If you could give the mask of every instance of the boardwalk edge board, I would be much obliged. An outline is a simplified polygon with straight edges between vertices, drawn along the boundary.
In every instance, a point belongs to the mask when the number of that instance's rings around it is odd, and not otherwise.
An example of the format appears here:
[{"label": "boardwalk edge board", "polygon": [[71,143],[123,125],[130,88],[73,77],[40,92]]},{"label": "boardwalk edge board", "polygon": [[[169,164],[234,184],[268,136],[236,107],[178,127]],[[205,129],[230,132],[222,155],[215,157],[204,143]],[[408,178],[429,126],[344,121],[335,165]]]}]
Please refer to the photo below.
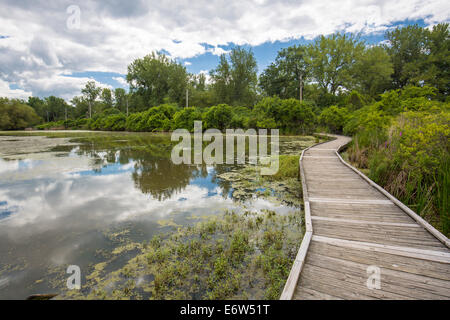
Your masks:
[{"label": "boardwalk edge board", "polygon": [[[304,204],[306,231],[294,262],[280,298],[280,300],[291,300],[296,290],[298,281],[303,268],[311,241],[335,241],[336,239],[321,237],[313,235],[312,219],[321,219],[317,217],[311,217],[310,206],[310,201],[320,200],[321,199],[309,198],[304,169],[302,163],[303,158],[321,158],[321,156],[304,156],[305,152],[312,148],[330,141],[325,141],[307,148],[302,151],[299,161],[299,177],[301,180]],[[418,227],[422,227],[447,247],[450,248],[450,240],[413,211],[379,185],[374,182],[358,170],[349,164],[340,156],[339,152],[351,142],[351,140],[333,149],[325,149],[315,148],[315,150],[334,151],[341,162],[356,173],[373,187],[389,199],[388,201],[399,208],[418,223]],[[374,246],[370,243],[359,243],[352,241],[347,241],[341,240],[348,246],[353,246],[357,244],[365,248],[370,246],[369,250],[382,251],[389,251],[390,253],[411,256],[421,259],[436,261],[447,263],[449,258],[447,254],[435,252],[429,252],[426,250],[416,250],[391,246],[379,245]],[[340,137],[336,135],[328,135],[333,140]]]},{"label": "boardwalk edge board", "polygon": [[406,213],[436,238],[440,241],[448,248],[450,248],[450,240],[444,235],[432,226],[412,210],[388,192],[383,188],[374,182],[369,178],[357,169],[348,163],[341,157],[339,153],[342,149],[348,145],[348,143],[339,147],[335,152],[338,157],[342,163],[351,169],[355,172],[366,181],[373,187],[379,191],[388,198],[403,211]]},{"label": "boardwalk edge board", "polygon": [[302,186],[302,190],[304,203],[305,218],[305,222],[306,230],[296,257],[293,264],[289,275],[282,293],[279,300],[292,300],[293,295],[295,291],[298,280],[305,261],[307,252],[311,241],[313,232],[311,215],[310,210],[309,198],[307,188],[304,170],[302,163],[302,161],[305,152],[311,148],[330,141],[325,141],[314,145],[307,148],[302,151],[299,161],[299,174]]}]

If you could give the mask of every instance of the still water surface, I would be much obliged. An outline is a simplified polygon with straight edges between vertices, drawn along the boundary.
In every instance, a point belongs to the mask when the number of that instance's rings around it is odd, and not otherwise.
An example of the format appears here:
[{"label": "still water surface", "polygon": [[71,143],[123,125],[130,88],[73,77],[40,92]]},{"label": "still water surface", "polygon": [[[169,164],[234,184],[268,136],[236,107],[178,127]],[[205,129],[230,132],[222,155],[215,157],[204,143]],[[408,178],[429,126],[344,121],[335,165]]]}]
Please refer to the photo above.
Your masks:
[{"label": "still water surface", "polygon": [[[144,241],[159,233],[169,233],[178,226],[188,225],[200,220],[202,216],[220,214],[227,210],[241,211],[250,208],[254,210],[267,209],[282,213],[293,209],[289,204],[272,202],[251,193],[245,201],[235,201],[230,183],[219,178],[218,174],[225,172],[232,166],[204,166],[174,165],[170,160],[170,153],[173,146],[168,135],[113,133],[67,134],[59,134],[57,139],[38,136],[0,136],[0,299],[23,299],[31,294],[52,292],[61,285],[49,275],[58,270],[60,274],[70,265],[79,265],[82,272],[101,260],[102,253],[110,251],[117,245],[117,234],[126,229],[127,237],[132,241]],[[291,138],[281,138],[281,149],[295,139]]]}]

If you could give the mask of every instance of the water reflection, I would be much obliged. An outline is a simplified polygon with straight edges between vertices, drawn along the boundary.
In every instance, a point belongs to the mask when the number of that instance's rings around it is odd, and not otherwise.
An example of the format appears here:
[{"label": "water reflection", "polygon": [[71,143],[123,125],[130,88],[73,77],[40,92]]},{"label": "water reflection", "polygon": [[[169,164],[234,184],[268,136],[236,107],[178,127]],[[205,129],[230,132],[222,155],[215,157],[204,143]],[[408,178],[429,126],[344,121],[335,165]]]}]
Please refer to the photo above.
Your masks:
[{"label": "water reflection", "polygon": [[229,209],[242,212],[247,206],[257,210],[268,209],[286,213],[291,208],[255,197],[248,203],[235,202],[231,196],[232,190],[229,182],[217,178],[218,174],[231,169],[225,166],[174,165],[170,160],[171,144],[169,136],[121,135],[110,134],[99,137],[94,135],[76,139],[75,144],[56,147],[50,151],[27,154],[16,158],[12,154],[0,161],[0,299],[16,298],[21,299],[31,294],[52,291],[51,279],[43,279],[48,270],[65,267],[70,264],[79,265],[83,271],[98,260],[98,252],[112,250],[111,239],[105,235],[110,230],[126,228],[134,241],[148,240],[156,233],[171,229],[171,226],[190,224],[204,216],[217,214]]}]

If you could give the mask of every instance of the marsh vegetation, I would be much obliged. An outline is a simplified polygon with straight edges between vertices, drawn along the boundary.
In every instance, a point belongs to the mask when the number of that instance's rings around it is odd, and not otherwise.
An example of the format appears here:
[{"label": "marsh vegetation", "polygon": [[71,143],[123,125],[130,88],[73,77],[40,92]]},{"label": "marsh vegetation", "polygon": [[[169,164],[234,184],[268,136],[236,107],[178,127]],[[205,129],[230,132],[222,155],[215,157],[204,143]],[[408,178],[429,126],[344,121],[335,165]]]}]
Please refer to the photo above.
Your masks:
[{"label": "marsh vegetation", "polygon": [[[235,298],[250,299],[260,298],[275,299],[280,294],[303,235],[301,191],[297,178],[299,153],[302,149],[315,143],[318,137],[280,137],[280,172],[272,177],[262,177],[255,165],[202,166],[190,165],[171,165],[170,154],[173,144],[167,134],[133,133],[47,132],[48,139],[34,132],[16,133],[2,135],[0,170],[0,241],[0,278],[6,287],[2,292],[3,298],[23,298],[31,294],[53,292],[61,299],[79,298],[134,299],[182,298],[193,299]],[[66,287],[67,265],[79,265],[82,271],[82,291],[69,291]]]}]

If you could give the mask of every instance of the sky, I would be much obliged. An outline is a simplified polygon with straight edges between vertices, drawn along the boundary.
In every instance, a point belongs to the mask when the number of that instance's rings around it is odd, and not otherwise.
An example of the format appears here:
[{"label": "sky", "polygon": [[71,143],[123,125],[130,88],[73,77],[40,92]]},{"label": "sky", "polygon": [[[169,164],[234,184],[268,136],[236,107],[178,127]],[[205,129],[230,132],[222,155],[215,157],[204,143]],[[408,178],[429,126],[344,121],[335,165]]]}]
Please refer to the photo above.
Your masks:
[{"label": "sky", "polygon": [[396,27],[417,23],[422,26],[432,26],[438,23],[450,21],[450,2],[446,0],[350,0],[334,1],[312,0],[192,0],[188,1],[172,0],[145,1],[141,0],[78,1],[74,0],[0,0],[0,96],[25,99],[29,96],[43,97],[53,95],[62,97],[68,101],[79,93],[88,80],[95,80],[99,86],[113,88],[119,87],[128,88],[125,78],[128,63],[154,51],[163,52],[182,64],[192,73],[207,72],[216,67],[220,55],[228,52],[237,45],[252,49],[257,60],[260,72],[275,59],[278,50],[291,45],[311,42],[318,36],[341,32],[359,33],[370,45],[383,41],[385,32]]}]

